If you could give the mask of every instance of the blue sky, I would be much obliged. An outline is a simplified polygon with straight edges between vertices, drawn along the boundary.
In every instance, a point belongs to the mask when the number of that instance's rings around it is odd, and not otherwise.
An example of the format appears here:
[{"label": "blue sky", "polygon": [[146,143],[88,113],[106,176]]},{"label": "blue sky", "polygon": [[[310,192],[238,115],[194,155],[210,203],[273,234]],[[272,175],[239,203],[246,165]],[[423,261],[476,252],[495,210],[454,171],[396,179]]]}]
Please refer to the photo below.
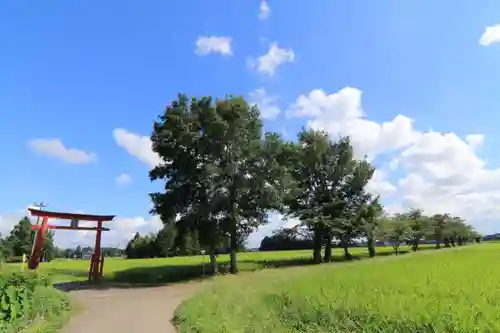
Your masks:
[{"label": "blue sky", "polygon": [[[159,222],[149,215],[150,204],[147,194],[157,188],[148,181],[151,156],[144,137],[150,134],[153,121],[180,91],[191,96],[237,94],[248,95],[259,88],[264,90],[255,101],[267,111],[280,111],[276,117],[266,117],[265,129],[282,132],[290,140],[303,125],[328,130],[334,137],[337,133],[353,135],[358,151],[369,154],[381,171],[372,190],[382,192],[388,211],[397,211],[412,206],[422,207],[431,212],[445,210],[465,217],[482,232],[499,231],[496,222],[500,216],[499,158],[496,153],[497,127],[500,116],[498,91],[500,87],[500,29],[491,28],[487,42],[479,42],[487,28],[500,24],[500,2],[491,0],[476,3],[401,1],[315,1],[269,0],[267,17],[259,17],[260,1],[189,1],[133,2],[115,1],[2,2],[0,13],[0,146],[4,157],[0,166],[0,231],[7,232],[13,222],[32,201],[44,200],[54,210],[117,214],[114,231],[103,240],[109,244],[120,244],[135,230],[146,232],[158,228]],[[62,245],[88,242],[93,238],[87,234],[61,233],[56,240]],[[263,235],[282,223],[274,215],[272,224],[250,238],[254,246]],[[214,52],[196,50],[198,41],[204,37],[218,37],[210,42]],[[128,184],[118,184],[117,179],[122,173],[129,176]],[[264,59],[274,43],[280,51]],[[470,134],[477,135],[473,145],[465,137]],[[316,88],[325,94],[309,95]],[[296,103],[299,95],[304,95],[303,103]]]}]

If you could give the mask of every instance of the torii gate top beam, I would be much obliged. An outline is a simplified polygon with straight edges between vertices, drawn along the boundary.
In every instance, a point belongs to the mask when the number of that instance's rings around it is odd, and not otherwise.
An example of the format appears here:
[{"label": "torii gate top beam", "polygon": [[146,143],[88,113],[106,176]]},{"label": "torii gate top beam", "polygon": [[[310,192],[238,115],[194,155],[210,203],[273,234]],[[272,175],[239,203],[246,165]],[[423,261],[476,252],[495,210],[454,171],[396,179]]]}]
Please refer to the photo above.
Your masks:
[{"label": "torii gate top beam", "polygon": [[74,219],[82,221],[106,222],[111,221],[115,218],[115,215],[101,215],[81,214],[73,213],[55,212],[36,209],[32,208],[28,208],[29,214],[36,217],[43,217],[59,219],[66,219],[70,220]]}]

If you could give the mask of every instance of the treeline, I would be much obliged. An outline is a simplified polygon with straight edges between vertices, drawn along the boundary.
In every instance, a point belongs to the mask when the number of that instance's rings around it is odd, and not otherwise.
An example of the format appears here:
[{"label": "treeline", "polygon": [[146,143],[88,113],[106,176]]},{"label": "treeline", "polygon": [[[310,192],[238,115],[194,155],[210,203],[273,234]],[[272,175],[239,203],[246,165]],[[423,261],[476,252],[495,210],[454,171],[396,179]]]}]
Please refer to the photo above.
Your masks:
[{"label": "treeline", "polygon": [[[11,262],[21,262],[24,254],[29,257],[32,250],[34,237],[36,231],[32,229],[32,224],[28,217],[23,217],[12,229],[7,237],[0,237],[0,261]],[[84,247],[78,246],[73,249],[64,249],[56,247],[54,243],[54,230],[48,230],[45,235],[44,246],[42,253],[42,261],[50,261],[57,258],[81,259],[87,254],[93,253],[93,247]],[[123,250],[111,247],[104,247],[101,252],[107,257],[114,257],[123,255]]]},{"label": "treeline", "polygon": [[[94,247],[87,246],[83,247],[79,245],[74,248],[68,248],[64,249],[56,247],[56,252],[54,256],[56,258],[81,259],[88,259],[90,255],[94,254]],[[106,257],[120,257],[124,255],[124,250],[116,247],[102,247],[101,250],[102,255]]]},{"label": "treeline", "polygon": [[271,236],[265,236],[262,240],[259,247],[259,251],[273,251],[296,250],[304,250],[313,248],[313,239],[312,235],[308,230],[303,228],[299,226],[295,226],[290,228],[280,228],[274,231]]},{"label": "treeline", "polygon": [[370,255],[375,256],[375,244],[386,224],[392,226],[384,237],[393,241],[396,233],[401,239],[409,239],[417,251],[419,242],[426,236],[425,220],[419,210],[393,218],[386,218],[379,198],[367,192],[366,187],[375,170],[368,160],[356,158],[349,137],[343,137],[331,141],[326,133],[302,129],[295,141],[285,141],[276,133],[264,133],[258,107],[249,105],[242,97],[228,97],[214,101],[211,97],[189,99],[182,94],[165,109],[154,124],[151,138],[153,151],[161,157],[162,163],[150,170],[150,180],[164,182],[164,191],[150,194],[154,207],[152,212],[160,216],[165,225],[172,225],[179,239],[195,233],[200,246],[208,252],[214,273],[217,273],[216,255],[220,243],[227,239],[230,252],[230,272],[237,273],[236,253],[249,234],[267,222],[267,213],[272,210],[300,220],[303,228],[309,232],[314,262],[331,261],[334,238],[349,256],[348,246],[355,238],[366,238]]},{"label": "treeline", "polygon": [[[151,233],[143,236],[138,233],[128,242],[124,253],[127,259],[166,257],[200,255],[204,249],[201,245],[196,231],[191,231],[184,234],[178,232],[174,223],[168,223],[157,233]],[[216,248],[216,254],[229,253],[228,246],[228,237],[220,242]],[[238,251],[245,251],[244,244],[241,244]]]},{"label": "treeline", "polygon": [[[471,226],[466,224],[464,220],[459,217],[454,217],[447,213],[428,216],[424,215],[422,210],[413,209],[408,212],[391,216],[382,213],[374,224],[375,246],[392,246],[397,254],[401,245],[411,246],[412,250],[417,251],[420,244],[435,244],[435,248],[460,246],[471,242],[481,242],[482,238]],[[291,228],[282,228],[275,230],[271,236],[266,236],[261,242],[259,250],[264,251],[313,249],[313,235],[309,230],[299,225]],[[367,246],[368,244],[362,227],[358,232],[360,238],[355,242],[351,242],[348,246]],[[336,247],[342,245],[340,240],[334,237],[332,246]],[[349,256],[348,247],[345,255]]]},{"label": "treeline", "polygon": [[[23,254],[30,255],[31,253],[35,232],[28,217],[24,217],[12,228],[9,235],[5,237],[0,237],[0,257],[1,261],[14,262],[18,262],[22,261]],[[54,245],[54,235],[53,231],[48,231],[45,235],[43,254],[43,258],[46,260],[50,260],[54,258],[56,253],[56,249]]]}]

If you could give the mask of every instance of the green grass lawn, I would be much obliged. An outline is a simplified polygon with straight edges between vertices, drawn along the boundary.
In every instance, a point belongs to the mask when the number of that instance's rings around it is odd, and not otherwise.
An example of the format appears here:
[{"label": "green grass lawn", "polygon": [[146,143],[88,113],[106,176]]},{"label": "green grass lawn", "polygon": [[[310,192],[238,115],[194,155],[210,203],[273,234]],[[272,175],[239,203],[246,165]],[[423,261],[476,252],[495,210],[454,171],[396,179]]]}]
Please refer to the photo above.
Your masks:
[{"label": "green grass lawn", "polygon": [[[119,258],[110,258],[105,260],[104,273],[104,278],[108,280],[126,282],[157,283],[165,283],[183,281],[200,278],[209,267],[209,256],[190,256],[184,257],[145,259],[136,259],[130,260]],[[238,267],[240,271],[253,271],[268,268],[302,265],[310,263],[312,256],[312,250],[295,251],[251,252],[238,254]],[[55,260],[47,263],[41,263],[38,269],[39,273],[50,276],[54,283],[63,282],[83,281],[87,280],[90,260]],[[366,247],[350,248],[351,253],[357,260],[368,256]],[[217,260],[221,265],[220,270],[223,273],[228,271],[229,255],[220,255]],[[334,262],[343,260],[342,249],[334,249]],[[393,252],[391,247],[379,247],[377,251],[379,255],[389,254]],[[9,264],[3,266],[3,270],[21,270],[21,264]],[[408,250],[405,245],[402,250]]]},{"label": "green grass lawn", "polygon": [[416,332],[500,332],[500,270],[496,264],[500,258],[500,244],[473,245],[437,251],[423,251],[398,257],[379,258],[359,262],[270,270],[237,276],[221,277],[195,297],[184,303],[176,312],[181,333],[201,332],[206,333],[297,332],[360,332],[364,333],[399,332],[411,333]]}]

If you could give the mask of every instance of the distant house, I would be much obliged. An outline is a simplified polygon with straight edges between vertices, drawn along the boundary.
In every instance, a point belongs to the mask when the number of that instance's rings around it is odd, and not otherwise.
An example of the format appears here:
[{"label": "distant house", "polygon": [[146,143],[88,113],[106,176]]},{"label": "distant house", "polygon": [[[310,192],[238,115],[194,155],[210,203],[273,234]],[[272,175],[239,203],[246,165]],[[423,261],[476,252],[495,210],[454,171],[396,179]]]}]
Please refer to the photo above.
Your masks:
[{"label": "distant house", "polygon": [[85,260],[90,260],[93,254],[92,252],[88,251],[82,251],[82,259]]}]

